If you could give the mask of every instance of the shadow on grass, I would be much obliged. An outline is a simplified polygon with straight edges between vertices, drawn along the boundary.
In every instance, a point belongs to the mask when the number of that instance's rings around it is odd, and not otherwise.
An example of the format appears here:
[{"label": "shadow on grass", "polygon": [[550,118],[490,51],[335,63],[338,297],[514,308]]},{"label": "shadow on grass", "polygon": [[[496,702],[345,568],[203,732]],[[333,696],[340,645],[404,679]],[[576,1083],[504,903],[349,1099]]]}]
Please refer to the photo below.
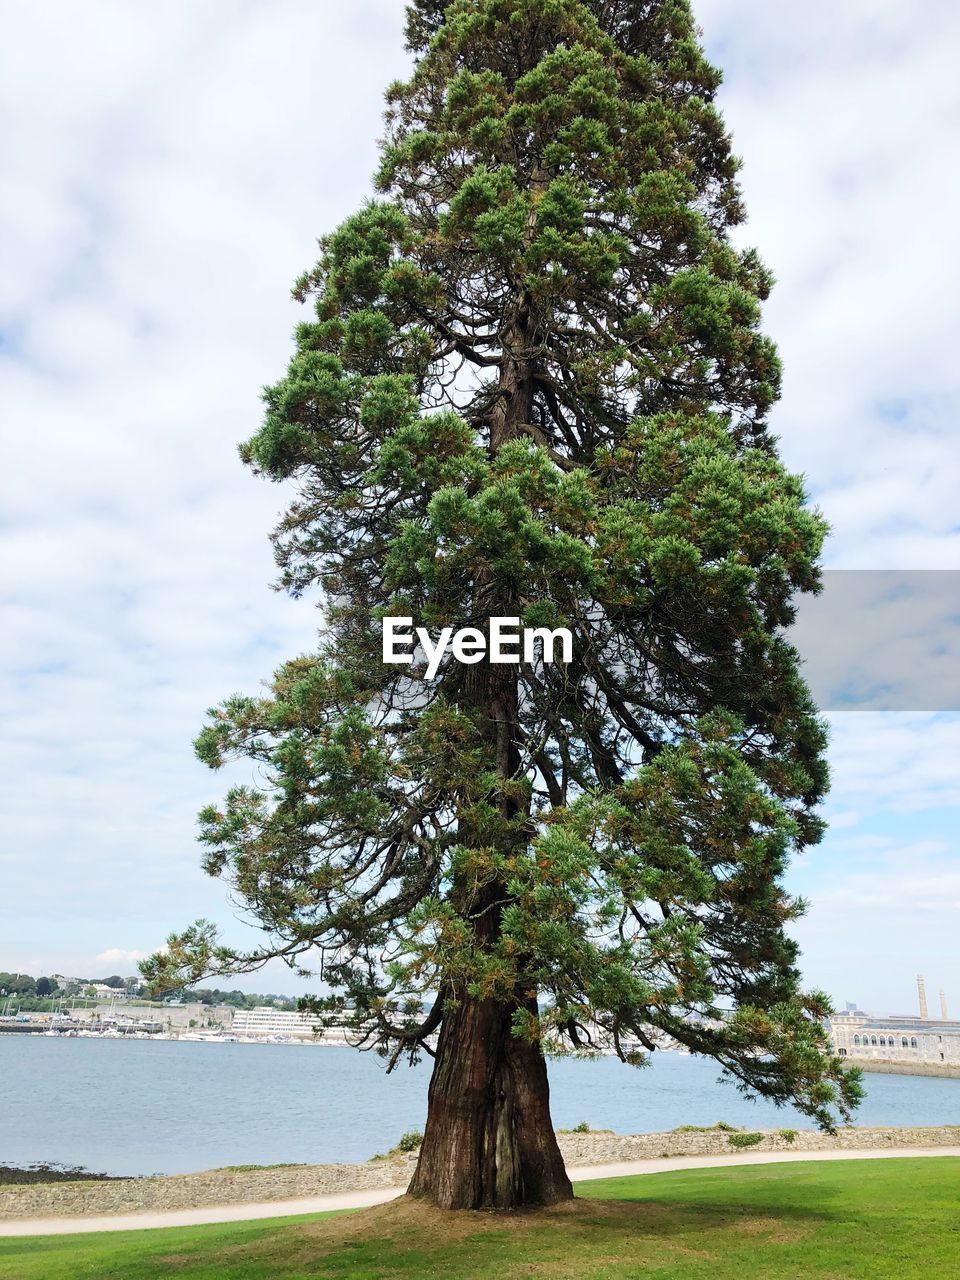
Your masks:
[{"label": "shadow on grass", "polygon": [[673,1266],[707,1262],[721,1237],[737,1248],[799,1242],[812,1235],[833,1216],[823,1209],[794,1207],[786,1210],[769,1204],[745,1205],[694,1200],[683,1203],[647,1199],[589,1197],[551,1208],[510,1214],[437,1211],[405,1197],[386,1206],[341,1218],[337,1224],[316,1223],[304,1225],[295,1252],[287,1239],[287,1261],[297,1267],[313,1267],[330,1280],[345,1280],[349,1277],[506,1276],[529,1273],[561,1277],[599,1274],[631,1257],[645,1259],[645,1265]]}]

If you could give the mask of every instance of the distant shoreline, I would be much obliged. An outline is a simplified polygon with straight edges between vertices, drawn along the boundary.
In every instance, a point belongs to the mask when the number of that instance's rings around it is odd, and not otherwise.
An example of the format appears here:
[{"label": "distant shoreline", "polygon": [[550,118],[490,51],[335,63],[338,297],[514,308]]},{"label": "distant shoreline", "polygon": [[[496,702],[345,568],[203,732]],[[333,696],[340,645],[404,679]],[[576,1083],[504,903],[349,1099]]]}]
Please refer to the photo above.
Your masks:
[{"label": "distant shoreline", "polygon": [[[354,1045],[340,1035],[324,1035],[313,1037],[196,1032],[192,1031],[150,1033],[125,1030],[121,1032],[82,1030],[78,1032],[52,1032],[46,1028],[30,1025],[16,1027],[0,1025],[0,1032],[8,1036],[22,1035],[30,1037],[130,1040],[185,1043],[249,1044],[270,1045],[299,1045],[354,1048]],[[943,1063],[903,1060],[848,1057],[846,1061],[868,1073],[949,1079],[960,1079],[960,1063]],[[682,1049],[674,1049],[661,1046],[657,1051],[687,1053]]]},{"label": "distant shoreline", "polygon": [[882,1074],[920,1076],[960,1079],[960,1063],[915,1062],[877,1059],[866,1059],[848,1058],[847,1061],[852,1065],[860,1067],[864,1072]]}]

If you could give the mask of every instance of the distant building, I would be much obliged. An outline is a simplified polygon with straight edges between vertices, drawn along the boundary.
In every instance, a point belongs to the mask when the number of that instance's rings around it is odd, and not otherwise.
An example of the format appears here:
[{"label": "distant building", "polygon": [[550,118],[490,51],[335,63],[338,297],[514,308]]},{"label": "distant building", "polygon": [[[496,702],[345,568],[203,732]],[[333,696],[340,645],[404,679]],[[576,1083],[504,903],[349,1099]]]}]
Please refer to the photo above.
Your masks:
[{"label": "distant building", "polygon": [[[258,1007],[251,1010],[238,1010],[234,1013],[231,1031],[235,1034],[256,1037],[282,1036],[303,1039],[314,1039],[314,1030],[319,1021],[316,1016],[293,1011],[276,1009],[269,1007]],[[324,1030],[322,1038],[326,1042],[345,1043],[345,1035],[340,1027],[332,1027]]]},{"label": "distant building", "polygon": [[916,1017],[877,1017],[859,1012],[836,1015],[831,1020],[831,1030],[835,1046],[840,1056],[864,1060],[877,1059],[889,1061],[960,1064],[960,1021],[933,1020]]},{"label": "distant building", "polygon": [[918,976],[917,985],[919,1016],[912,1015],[880,1017],[864,1013],[847,1003],[846,1012],[831,1017],[830,1026],[835,1048],[840,1056],[863,1061],[878,1060],[888,1062],[938,1064],[960,1067],[960,1021],[948,1020],[945,994],[940,992],[940,1006],[943,1016],[938,1020],[929,1017],[923,976]]}]

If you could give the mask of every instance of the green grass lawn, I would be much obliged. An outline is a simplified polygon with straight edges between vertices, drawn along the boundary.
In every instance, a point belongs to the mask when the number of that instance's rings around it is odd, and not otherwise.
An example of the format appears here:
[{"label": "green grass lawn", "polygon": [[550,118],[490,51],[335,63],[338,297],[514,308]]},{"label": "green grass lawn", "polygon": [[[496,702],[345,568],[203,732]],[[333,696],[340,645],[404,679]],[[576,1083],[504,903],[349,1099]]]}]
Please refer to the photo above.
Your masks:
[{"label": "green grass lawn", "polygon": [[440,1214],[408,1200],[354,1213],[223,1226],[25,1239],[0,1239],[0,1276],[5,1280],[149,1280],[172,1276],[200,1280],[386,1280],[393,1277],[493,1280],[530,1276],[594,1280],[616,1277],[663,1277],[744,1280],[801,1277],[960,1277],[960,1158],[938,1158],[802,1163],[677,1172],[579,1184],[577,1203],[560,1208],[515,1215]]}]

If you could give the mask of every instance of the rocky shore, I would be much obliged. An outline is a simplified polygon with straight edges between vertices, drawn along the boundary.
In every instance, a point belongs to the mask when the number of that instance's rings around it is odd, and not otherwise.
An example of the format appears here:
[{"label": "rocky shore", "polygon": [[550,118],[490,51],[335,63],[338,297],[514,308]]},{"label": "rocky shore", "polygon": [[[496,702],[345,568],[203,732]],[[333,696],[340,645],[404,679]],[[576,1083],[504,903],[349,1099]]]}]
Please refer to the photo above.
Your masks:
[{"label": "rocky shore", "polygon": [[[292,1165],[221,1169],[186,1175],[0,1187],[0,1219],[109,1214],[205,1207],[214,1205],[288,1200],[363,1189],[404,1186],[412,1174],[416,1154],[398,1154],[357,1164]],[[831,1136],[810,1130],[781,1129],[744,1131],[723,1127],[706,1129],[684,1128],[667,1133],[624,1136],[610,1131],[563,1132],[558,1136],[567,1165],[572,1168],[669,1156],[733,1155],[743,1151],[827,1151],[960,1146],[960,1126],[912,1128],[846,1128]]]}]

